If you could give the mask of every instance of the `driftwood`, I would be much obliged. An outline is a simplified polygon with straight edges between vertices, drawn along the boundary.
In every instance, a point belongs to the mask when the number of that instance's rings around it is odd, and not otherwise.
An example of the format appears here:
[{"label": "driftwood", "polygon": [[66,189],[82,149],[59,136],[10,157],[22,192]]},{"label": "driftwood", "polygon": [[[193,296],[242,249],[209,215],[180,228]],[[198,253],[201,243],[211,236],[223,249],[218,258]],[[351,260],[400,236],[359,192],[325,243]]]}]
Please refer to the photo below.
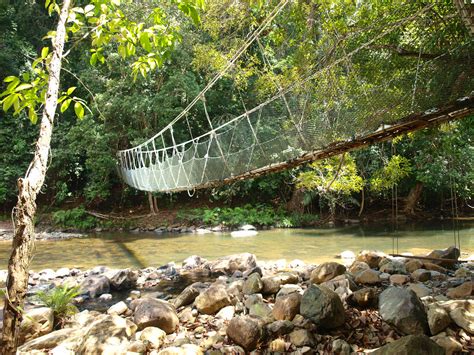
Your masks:
[{"label": "driftwood", "polygon": [[148,217],[152,215],[150,214],[135,216],[127,216],[129,217],[118,216],[108,215],[96,212],[90,211],[86,211],[86,213],[97,218],[107,220],[112,219],[121,220],[138,219]]},{"label": "driftwood", "polygon": [[396,257],[400,257],[418,259],[424,260],[441,261],[451,263],[463,262],[467,262],[468,261],[463,261],[456,259],[447,259],[434,257],[420,256],[415,256],[400,254],[388,254],[391,256]]}]

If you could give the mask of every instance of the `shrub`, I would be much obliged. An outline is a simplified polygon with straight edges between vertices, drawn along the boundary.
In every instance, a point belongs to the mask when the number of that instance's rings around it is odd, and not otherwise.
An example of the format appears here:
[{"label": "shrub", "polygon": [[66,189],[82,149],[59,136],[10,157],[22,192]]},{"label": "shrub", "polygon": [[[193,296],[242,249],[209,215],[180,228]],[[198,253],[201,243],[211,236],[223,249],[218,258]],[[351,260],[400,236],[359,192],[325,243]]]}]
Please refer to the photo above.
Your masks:
[{"label": "shrub", "polygon": [[86,230],[91,229],[97,226],[97,219],[87,213],[83,206],[75,208],[68,210],[61,210],[53,213],[53,222],[57,225],[67,228],[73,228],[77,229]]},{"label": "shrub", "polygon": [[70,302],[80,294],[80,288],[77,286],[73,287],[69,287],[65,285],[61,285],[56,287],[51,290],[47,291],[41,291],[36,294],[36,296],[39,300],[42,303],[53,310],[55,318],[55,323],[59,324],[65,321],[66,318],[78,312],[78,309]]}]

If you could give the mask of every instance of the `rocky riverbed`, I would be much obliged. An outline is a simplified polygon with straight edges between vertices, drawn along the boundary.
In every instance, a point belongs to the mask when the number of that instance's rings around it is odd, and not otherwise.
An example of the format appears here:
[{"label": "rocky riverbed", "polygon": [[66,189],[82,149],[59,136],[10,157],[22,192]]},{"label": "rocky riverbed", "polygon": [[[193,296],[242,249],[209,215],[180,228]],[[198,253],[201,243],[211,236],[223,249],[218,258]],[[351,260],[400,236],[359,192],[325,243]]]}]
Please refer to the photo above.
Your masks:
[{"label": "rocky riverbed", "polygon": [[[231,255],[211,262],[192,255],[179,266],[172,263],[159,268],[112,270],[101,266],[87,271],[74,269],[44,270],[30,273],[30,295],[21,329],[22,346],[18,349],[20,354],[75,354],[79,353],[110,354],[242,354],[246,353],[343,354],[370,352],[377,354],[436,354],[473,353],[472,337],[474,330],[473,264],[454,264],[448,260],[460,257],[456,248],[431,252],[433,259],[393,258],[379,252],[365,251],[352,258],[346,254],[343,263],[328,262],[318,265],[308,265],[299,260],[270,262],[259,261],[250,253]],[[80,285],[82,294],[73,300],[81,311],[58,325],[52,309],[39,305],[33,294],[62,284]],[[5,278],[5,272],[0,273],[0,284]]]}]

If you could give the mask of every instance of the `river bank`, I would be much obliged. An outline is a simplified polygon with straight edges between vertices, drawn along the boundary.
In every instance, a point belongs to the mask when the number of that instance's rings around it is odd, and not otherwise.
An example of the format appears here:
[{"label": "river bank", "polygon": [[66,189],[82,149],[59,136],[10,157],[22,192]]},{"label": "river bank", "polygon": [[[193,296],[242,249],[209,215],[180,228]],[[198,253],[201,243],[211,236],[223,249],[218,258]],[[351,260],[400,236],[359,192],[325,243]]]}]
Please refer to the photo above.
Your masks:
[{"label": "river bank", "polygon": [[[158,354],[244,353],[257,350],[263,353],[279,352],[300,354],[317,352],[347,354],[381,348],[377,353],[382,354],[391,349],[408,351],[428,347],[434,353],[470,352],[474,350],[472,342],[474,309],[472,275],[474,264],[452,264],[449,260],[460,256],[455,247],[442,251],[433,251],[430,256],[440,259],[428,261],[410,258],[392,258],[380,252],[363,252],[356,256],[342,260],[346,264],[330,262],[317,265],[295,260],[288,263],[259,261],[252,253],[237,254],[209,261],[197,256],[188,257],[180,266],[172,263],[157,268],[149,267],[136,270],[127,269],[117,270],[101,267],[85,270],[63,268],[30,274],[29,304],[26,309],[34,323],[23,326],[25,343],[19,353],[34,351],[67,354],[92,351],[121,354],[127,352]],[[62,325],[55,324],[53,311],[39,305],[33,295],[39,290],[46,290],[65,284],[71,286],[79,285],[82,294],[72,301],[81,311]]]}]

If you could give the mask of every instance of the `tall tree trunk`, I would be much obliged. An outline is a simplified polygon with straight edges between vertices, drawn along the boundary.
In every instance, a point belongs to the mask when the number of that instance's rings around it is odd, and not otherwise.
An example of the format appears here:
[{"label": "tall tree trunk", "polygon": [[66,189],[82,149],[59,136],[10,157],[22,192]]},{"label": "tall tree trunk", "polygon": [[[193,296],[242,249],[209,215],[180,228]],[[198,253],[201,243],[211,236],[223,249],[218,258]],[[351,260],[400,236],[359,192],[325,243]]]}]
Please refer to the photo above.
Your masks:
[{"label": "tall tree trunk", "polygon": [[147,192],[148,201],[150,210],[151,215],[152,214],[156,214],[157,212],[155,203],[153,194],[151,192]]},{"label": "tall tree trunk", "polygon": [[403,212],[409,215],[413,215],[414,213],[415,208],[421,196],[422,191],[423,187],[423,183],[419,182],[417,182],[415,186],[410,190],[409,194],[406,199],[406,203]]},{"label": "tall tree trunk", "polygon": [[65,27],[69,11],[71,0],[64,0],[61,10],[55,37],[53,43],[52,57],[48,68],[49,74],[48,87],[41,122],[39,135],[36,144],[34,157],[28,169],[24,178],[19,178],[17,183],[19,192],[17,204],[14,210],[14,232],[13,247],[8,266],[7,292],[5,298],[2,342],[2,354],[14,354],[17,346],[19,326],[21,322],[24,300],[28,285],[29,268],[35,240],[34,229],[34,219],[36,211],[36,197],[43,185],[46,173],[55,113],[56,112],[60,80],[61,64],[66,32]]}]

